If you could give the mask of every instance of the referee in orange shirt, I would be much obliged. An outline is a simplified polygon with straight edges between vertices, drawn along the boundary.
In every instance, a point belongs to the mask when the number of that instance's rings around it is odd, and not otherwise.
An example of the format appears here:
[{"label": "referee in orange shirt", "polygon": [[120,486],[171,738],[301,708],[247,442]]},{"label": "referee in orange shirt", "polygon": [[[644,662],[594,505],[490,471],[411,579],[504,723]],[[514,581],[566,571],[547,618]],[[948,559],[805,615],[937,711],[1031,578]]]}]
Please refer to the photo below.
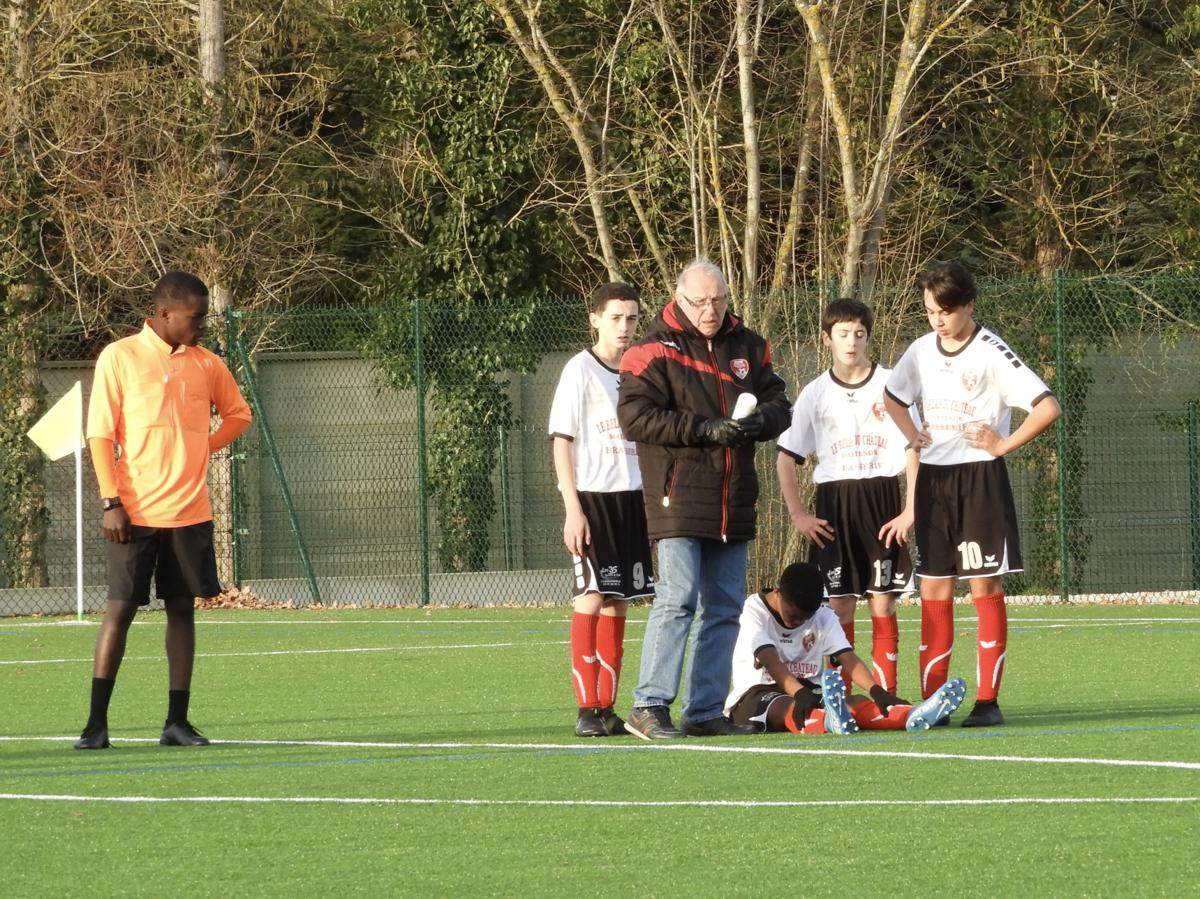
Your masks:
[{"label": "referee in orange shirt", "polygon": [[[113,342],[103,350],[97,362],[89,406],[87,437],[103,502],[102,530],[107,539],[108,597],[96,645],[89,719],[75,749],[108,748],[107,711],[130,627],[138,607],[149,603],[151,577],[166,610],[166,649],[169,671],[169,708],[160,740],[161,745],[205,745],[209,742],[189,723],[187,715],[195,646],[194,597],[213,597],[220,592],[213,541],[214,529],[206,479],[210,455],[230,444],[251,423],[251,413],[224,361],[197,343],[204,333],[210,302],[207,287],[193,275],[177,271],[165,274],[152,289],[153,315],[139,333]],[[210,435],[210,413],[214,405],[221,416],[221,426]]]}]

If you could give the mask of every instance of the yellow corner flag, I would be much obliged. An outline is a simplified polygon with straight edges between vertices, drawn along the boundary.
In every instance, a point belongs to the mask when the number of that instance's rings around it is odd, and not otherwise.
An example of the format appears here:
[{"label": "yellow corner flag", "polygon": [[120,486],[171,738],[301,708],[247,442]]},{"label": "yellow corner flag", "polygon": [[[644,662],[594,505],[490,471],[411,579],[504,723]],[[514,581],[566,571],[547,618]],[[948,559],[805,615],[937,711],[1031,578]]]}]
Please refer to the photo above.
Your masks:
[{"label": "yellow corner flag", "polygon": [[52,460],[58,460],[74,452],[82,447],[83,433],[83,407],[81,382],[77,381],[73,386],[28,432],[28,437]]}]

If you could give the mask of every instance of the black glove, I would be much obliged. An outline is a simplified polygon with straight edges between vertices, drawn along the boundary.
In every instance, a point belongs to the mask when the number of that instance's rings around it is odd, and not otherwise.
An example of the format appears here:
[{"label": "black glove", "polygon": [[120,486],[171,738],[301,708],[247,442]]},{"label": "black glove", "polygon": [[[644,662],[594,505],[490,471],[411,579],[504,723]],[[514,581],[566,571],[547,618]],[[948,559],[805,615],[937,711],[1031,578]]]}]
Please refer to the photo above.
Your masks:
[{"label": "black glove", "polygon": [[897,705],[912,705],[907,700],[900,698],[894,694],[889,692],[879,685],[876,685],[870,688],[869,694],[871,698],[879,708],[884,715],[888,714],[891,707]]},{"label": "black glove", "polygon": [[730,418],[716,418],[701,421],[696,429],[697,438],[704,443],[709,443],[729,447],[738,445],[745,441],[745,433],[738,422]]},{"label": "black glove", "polygon": [[809,712],[818,707],[821,702],[821,698],[808,684],[803,684],[792,696],[794,703],[794,715],[798,721],[802,721],[804,716]]},{"label": "black glove", "polygon": [[747,415],[736,421],[745,434],[747,443],[757,440],[762,433],[765,427],[765,422],[761,410],[755,409]]}]

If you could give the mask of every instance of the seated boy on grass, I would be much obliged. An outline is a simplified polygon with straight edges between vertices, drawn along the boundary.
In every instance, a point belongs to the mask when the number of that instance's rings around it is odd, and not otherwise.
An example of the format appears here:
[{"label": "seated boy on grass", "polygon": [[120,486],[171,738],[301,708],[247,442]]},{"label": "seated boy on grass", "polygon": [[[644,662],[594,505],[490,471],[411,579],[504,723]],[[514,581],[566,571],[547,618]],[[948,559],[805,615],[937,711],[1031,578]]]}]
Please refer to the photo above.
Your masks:
[{"label": "seated boy on grass", "polygon": [[[927,730],[957,709],[965,695],[965,681],[953,678],[916,707],[880,686],[852,649],[840,625],[837,614],[823,604],[824,580],[816,565],[795,562],[783,571],[777,587],[748,596],[740,620],[740,631],[733,655],[732,689],[726,701],[726,715],[740,724],[757,724],[762,730],[812,734],[827,733],[848,734],[863,730]],[[840,669],[867,695],[847,696]]]}]

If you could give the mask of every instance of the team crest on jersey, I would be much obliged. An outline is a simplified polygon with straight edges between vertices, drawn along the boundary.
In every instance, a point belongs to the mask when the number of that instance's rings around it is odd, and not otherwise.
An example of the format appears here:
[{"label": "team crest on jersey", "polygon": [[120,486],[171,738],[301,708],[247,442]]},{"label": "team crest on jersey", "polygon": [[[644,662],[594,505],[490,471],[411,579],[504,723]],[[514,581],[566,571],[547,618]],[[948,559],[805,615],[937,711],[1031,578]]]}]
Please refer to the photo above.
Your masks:
[{"label": "team crest on jersey", "polygon": [[802,642],[803,649],[807,651],[811,649],[815,643],[816,637],[816,633],[810,630],[803,635]]},{"label": "team crest on jersey", "polygon": [[750,367],[747,359],[743,358],[736,358],[731,361],[730,365],[732,371],[738,379],[744,379],[749,375]]},{"label": "team crest on jersey", "polygon": [[979,374],[975,372],[964,372],[961,377],[962,383],[965,390],[969,392],[975,389],[979,382]]},{"label": "team crest on jersey", "polygon": [[886,407],[883,401],[878,401],[872,405],[871,410],[874,417],[881,422],[885,420],[886,412]]}]

